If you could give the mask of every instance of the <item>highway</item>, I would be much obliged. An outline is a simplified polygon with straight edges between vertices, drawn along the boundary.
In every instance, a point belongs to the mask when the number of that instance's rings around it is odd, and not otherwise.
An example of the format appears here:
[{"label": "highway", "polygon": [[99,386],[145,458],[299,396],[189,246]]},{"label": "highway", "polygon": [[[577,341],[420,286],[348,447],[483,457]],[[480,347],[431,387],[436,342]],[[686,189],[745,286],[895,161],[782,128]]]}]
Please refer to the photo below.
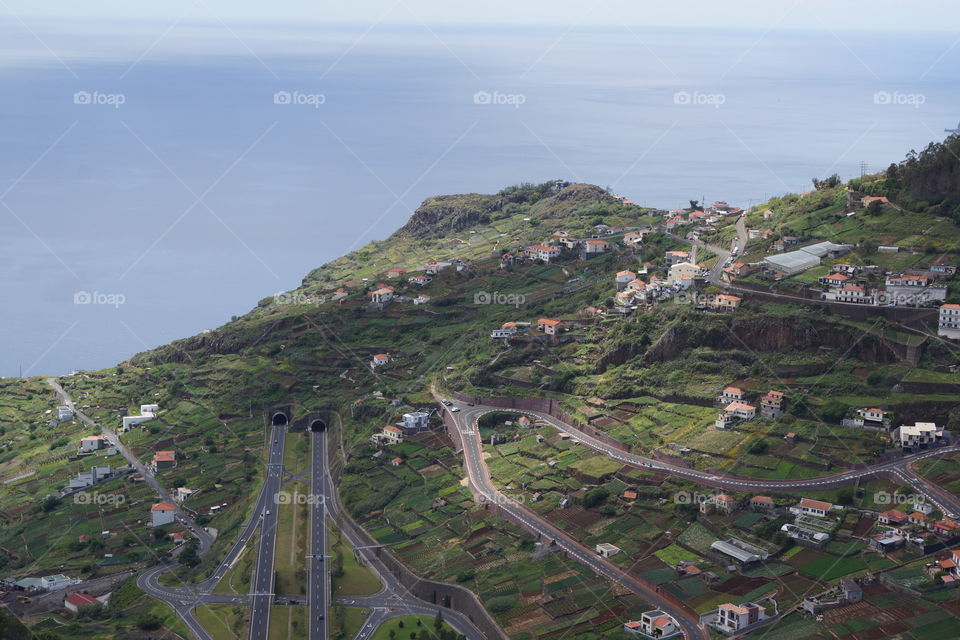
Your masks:
[{"label": "highway", "polygon": [[326,444],[326,431],[311,432],[312,449],[311,480],[311,520],[308,581],[309,635],[310,640],[325,640],[328,636],[328,600],[330,592],[329,574],[325,557],[327,550],[326,506],[332,493],[327,465]]},{"label": "highway", "polygon": [[606,577],[624,586],[672,616],[688,640],[709,640],[709,632],[700,626],[697,616],[676,606],[670,601],[660,596],[658,591],[625,572],[622,568],[597,554],[538,515],[501,493],[493,484],[483,456],[483,448],[477,420],[492,408],[462,406],[458,412],[454,412],[448,407],[441,405],[454,418],[461,435],[465,468],[471,489],[480,502],[487,501],[496,504],[530,532],[536,534],[544,544],[554,543],[570,557],[598,574]]},{"label": "highway", "polygon": [[262,504],[259,544],[256,553],[256,560],[251,579],[251,611],[249,627],[249,640],[265,640],[268,636],[270,613],[274,598],[274,556],[278,515],[278,495],[282,484],[283,456],[286,430],[285,426],[273,425],[268,443],[267,471],[265,476],[262,497],[266,500]]}]

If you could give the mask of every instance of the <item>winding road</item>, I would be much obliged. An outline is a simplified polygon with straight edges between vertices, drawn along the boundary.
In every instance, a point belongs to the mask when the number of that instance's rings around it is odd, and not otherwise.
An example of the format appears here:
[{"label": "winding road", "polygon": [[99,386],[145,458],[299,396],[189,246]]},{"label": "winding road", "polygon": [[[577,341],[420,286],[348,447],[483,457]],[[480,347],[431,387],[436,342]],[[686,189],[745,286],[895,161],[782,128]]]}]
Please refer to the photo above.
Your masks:
[{"label": "winding road", "polygon": [[927,458],[960,451],[960,446],[944,447],[912,454],[891,462],[881,463],[862,469],[809,479],[768,481],[691,469],[625,452],[547,414],[535,411],[508,409],[492,405],[455,403],[452,407],[441,406],[455,420],[463,444],[464,464],[471,489],[480,500],[494,503],[538,537],[551,539],[570,556],[595,571],[629,588],[674,617],[688,639],[710,637],[688,611],[678,608],[649,587],[623,572],[619,566],[600,557],[546,520],[500,492],[490,479],[490,473],[483,457],[483,447],[479,432],[478,421],[481,416],[492,411],[508,411],[527,414],[576,439],[582,444],[618,462],[641,469],[678,476],[702,485],[714,488],[743,491],[773,491],[822,490],[851,484],[862,478],[879,475],[893,476],[910,484],[949,518],[960,512],[960,499],[923,478],[911,469],[914,463]]}]

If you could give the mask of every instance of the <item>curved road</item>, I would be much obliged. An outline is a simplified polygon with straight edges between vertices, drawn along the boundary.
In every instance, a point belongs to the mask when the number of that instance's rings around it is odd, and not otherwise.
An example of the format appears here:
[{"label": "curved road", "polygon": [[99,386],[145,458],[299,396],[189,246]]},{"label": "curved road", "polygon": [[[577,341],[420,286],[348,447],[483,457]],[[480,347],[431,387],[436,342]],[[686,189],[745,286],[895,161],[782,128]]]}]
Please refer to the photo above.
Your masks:
[{"label": "curved road", "polygon": [[478,418],[493,409],[489,407],[457,407],[461,410],[455,413],[448,407],[444,406],[456,422],[463,444],[464,464],[471,490],[483,501],[493,502],[529,531],[549,540],[569,556],[594,571],[628,588],[672,616],[688,640],[709,640],[709,632],[699,625],[698,617],[691,612],[681,609],[660,595],[658,591],[625,572],[621,567],[598,555],[543,518],[509,498],[498,490],[491,481],[489,470],[483,458],[483,448],[478,425]]},{"label": "curved road", "polygon": [[812,478],[792,480],[761,480],[716,472],[700,471],[625,452],[549,415],[541,412],[501,408],[488,405],[479,405],[468,409],[472,415],[495,411],[510,411],[534,416],[558,430],[568,434],[586,446],[624,464],[642,469],[662,472],[682,477],[702,485],[720,489],[747,491],[779,490],[828,489],[848,485],[861,478],[884,474],[892,474],[902,478],[910,483],[947,516],[953,517],[960,512],[960,498],[937,487],[911,470],[910,465],[923,459],[960,451],[960,444],[907,455],[897,460],[877,464],[867,468]]}]

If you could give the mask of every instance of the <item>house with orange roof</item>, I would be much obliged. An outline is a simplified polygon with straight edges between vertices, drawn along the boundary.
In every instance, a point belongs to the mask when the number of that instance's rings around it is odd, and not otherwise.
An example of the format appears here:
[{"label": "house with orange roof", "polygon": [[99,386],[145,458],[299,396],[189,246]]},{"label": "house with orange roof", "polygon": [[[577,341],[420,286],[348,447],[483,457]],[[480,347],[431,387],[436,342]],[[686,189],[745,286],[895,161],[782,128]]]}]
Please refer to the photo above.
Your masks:
[{"label": "house with orange roof", "polygon": [[418,275],[412,277],[408,279],[408,282],[420,286],[424,286],[432,282],[432,278],[428,276],[424,275]]},{"label": "house with orange roof", "polygon": [[901,526],[909,522],[908,514],[896,509],[891,509],[879,514],[878,519],[878,523],[893,526]]},{"label": "house with orange roof", "polygon": [[774,508],[775,504],[771,496],[753,496],[750,500],[750,508],[759,511],[768,511]]},{"label": "house with orange roof", "polygon": [[666,266],[669,267],[682,262],[688,262],[690,256],[688,252],[676,250],[666,251],[664,257]]},{"label": "house with orange roof", "polygon": [[716,429],[725,429],[736,422],[752,420],[756,415],[756,407],[739,401],[735,401],[727,405],[724,409],[718,416],[715,422]]},{"label": "house with orange roof", "polygon": [[173,468],[176,466],[176,451],[157,451],[154,455],[149,464],[150,468],[155,472]]},{"label": "house with orange roof", "polygon": [[947,536],[960,535],[960,524],[950,519],[944,519],[933,523],[930,529],[937,535]]},{"label": "house with orange roof", "polygon": [[82,607],[103,607],[103,603],[89,594],[81,592],[75,592],[64,597],[63,605],[66,610],[76,615]]},{"label": "house with orange roof", "polygon": [[629,270],[623,270],[616,273],[615,280],[617,291],[621,291],[625,289],[628,283],[636,278],[636,273]]},{"label": "house with orange roof", "polygon": [[722,403],[728,403],[731,401],[740,401],[744,399],[744,393],[739,387],[729,386],[724,388],[717,400]]},{"label": "house with orange roof", "polygon": [[539,318],[537,325],[537,329],[546,335],[555,336],[559,332],[562,321],[557,319],[547,318]]},{"label": "house with orange roof", "polygon": [[796,506],[790,508],[791,512],[797,515],[810,515],[820,517],[824,517],[833,509],[834,505],[828,502],[810,499],[806,498],[802,498]]},{"label": "house with orange roof", "polygon": [[389,278],[398,278],[402,277],[406,274],[406,270],[398,267],[394,267],[387,270],[386,276]]},{"label": "house with orange roof", "polygon": [[387,445],[397,444],[403,442],[404,436],[403,430],[394,425],[385,425],[381,431],[373,435],[370,439],[376,444],[389,444]]},{"label": "house with orange roof", "polygon": [[371,363],[371,367],[374,368],[388,364],[391,360],[390,354],[386,353],[380,353],[373,356]]},{"label": "house with orange roof", "polygon": [[162,502],[151,505],[151,522],[153,527],[158,527],[173,523],[175,520],[175,507],[172,503]]},{"label": "house with orange roof", "polygon": [[765,608],[753,602],[741,604],[726,603],[719,604],[711,625],[723,633],[729,635],[741,633],[767,619]]},{"label": "house with orange roof", "polygon": [[586,259],[603,254],[610,250],[611,244],[605,240],[595,239],[587,239],[582,244],[581,259]]},{"label": "house with orange roof", "polygon": [[667,638],[672,637],[681,633],[680,629],[673,618],[660,609],[655,609],[642,613],[638,621],[631,621],[624,624],[624,631],[631,635],[642,634],[654,638]]},{"label": "house with orange roof", "polygon": [[851,280],[850,276],[836,272],[832,272],[818,278],[818,282],[821,284],[832,287],[839,287],[846,284]]},{"label": "house with orange roof", "polygon": [[395,288],[390,286],[380,286],[369,293],[371,304],[384,305],[392,301],[395,295]]},{"label": "house with orange roof", "polygon": [[724,312],[732,312],[736,310],[742,302],[742,298],[737,296],[726,294],[718,294],[711,299],[709,306],[714,310]]},{"label": "house with orange roof", "polygon": [[783,392],[775,390],[770,390],[766,395],[761,398],[761,414],[766,417],[776,418],[780,416],[783,412],[785,396]]}]

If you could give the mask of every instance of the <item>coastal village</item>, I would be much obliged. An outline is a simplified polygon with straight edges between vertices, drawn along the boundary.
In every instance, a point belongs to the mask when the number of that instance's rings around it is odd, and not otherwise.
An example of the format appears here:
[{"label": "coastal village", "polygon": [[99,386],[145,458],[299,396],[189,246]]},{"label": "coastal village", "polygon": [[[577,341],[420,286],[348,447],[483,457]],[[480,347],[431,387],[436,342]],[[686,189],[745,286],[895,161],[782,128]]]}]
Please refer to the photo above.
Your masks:
[{"label": "coastal village", "polygon": [[[867,397],[837,413],[806,406],[822,371],[800,362],[744,367],[730,349],[717,349],[700,379],[680,370],[673,388],[663,384],[673,371],[655,368],[644,391],[605,393],[601,375],[592,377],[597,389],[561,404],[556,381],[568,362],[590,363],[594,336],[640,325],[650,315],[675,323],[740,321],[767,303],[807,309],[856,310],[855,321],[919,310],[934,321],[910,329],[891,322],[896,339],[947,343],[960,337],[960,305],[949,302],[954,269],[943,255],[909,251],[926,264],[894,269],[902,255],[883,266],[861,264],[856,244],[768,232],[778,214],[719,203],[646,215],[640,224],[596,222],[589,216],[532,238],[505,234],[495,252],[387,264],[309,298],[321,319],[337,310],[351,317],[387,318],[382,327],[414,317],[428,325],[448,311],[454,290],[459,311],[472,318],[476,349],[491,364],[484,380],[492,387],[510,387],[519,407],[529,400],[551,398],[551,411],[489,408],[478,430],[492,482],[533,514],[575,538],[598,557],[696,610],[700,625],[724,636],[740,636],[784,620],[826,625],[868,618],[906,593],[947,594],[960,582],[960,515],[911,486],[912,475],[880,480],[866,476],[841,487],[803,484],[804,478],[829,477],[875,463],[914,460],[919,468],[953,446],[946,416]],[[365,429],[355,446],[355,473],[342,481],[346,495],[382,494],[399,498],[354,514],[365,528],[409,563],[439,559],[417,541],[422,532],[471,516],[478,533],[461,543],[456,527],[443,526],[444,541],[461,546],[458,573],[434,574],[432,578],[458,582],[460,573],[486,566],[517,541],[517,531],[503,532],[489,525],[490,506],[477,508],[455,471],[460,463],[449,447],[448,419],[484,402],[463,393],[434,404],[428,394],[397,391],[400,381],[414,379],[426,352],[412,348],[386,329],[356,350],[336,372],[339,388]],[[167,558],[185,553],[198,526],[211,536],[237,506],[219,483],[205,477],[204,460],[225,443],[148,437],[177,403],[163,400],[116,413],[99,433],[86,433],[70,442],[71,474],[58,485],[58,500],[107,500],[122,487],[157,484],[166,495],[108,505],[136,523],[136,532]],[[578,581],[598,579],[569,571],[551,540],[542,538],[521,554],[556,564],[541,588],[529,589],[519,576],[483,584],[482,592],[525,592],[523,611],[502,620],[512,634],[535,625],[562,625],[577,617],[610,621],[576,593]],[[95,584],[80,572],[55,571],[9,576],[1,585],[18,607],[49,593],[67,618],[110,605],[116,586]],[[682,636],[682,620],[651,604],[627,606],[617,599],[618,633],[630,638],[666,638]],[[122,553],[126,531],[107,525],[98,534],[84,534],[75,541],[108,567]],[[788,490],[710,489],[713,474],[798,483]],[[554,288],[548,291],[510,288],[525,273],[535,273]],[[71,407],[60,405],[51,411],[50,421],[65,425],[76,418]],[[671,465],[675,474],[653,475],[648,461]],[[559,416],[578,431],[560,431],[546,416]],[[841,215],[866,216],[874,201]],[[894,365],[921,356],[905,348]],[[456,376],[463,362],[451,360],[446,374]],[[878,244],[876,251],[892,257],[898,252]],[[953,369],[934,371],[949,380]],[[427,483],[438,491],[419,494]],[[123,448],[136,441],[136,455]]]}]

